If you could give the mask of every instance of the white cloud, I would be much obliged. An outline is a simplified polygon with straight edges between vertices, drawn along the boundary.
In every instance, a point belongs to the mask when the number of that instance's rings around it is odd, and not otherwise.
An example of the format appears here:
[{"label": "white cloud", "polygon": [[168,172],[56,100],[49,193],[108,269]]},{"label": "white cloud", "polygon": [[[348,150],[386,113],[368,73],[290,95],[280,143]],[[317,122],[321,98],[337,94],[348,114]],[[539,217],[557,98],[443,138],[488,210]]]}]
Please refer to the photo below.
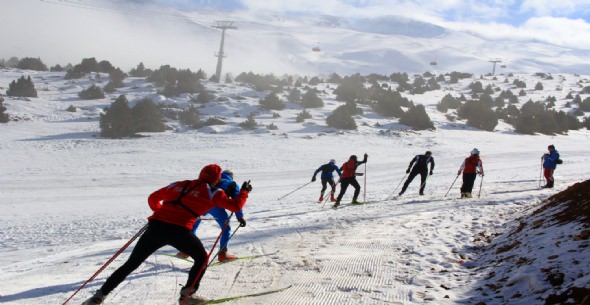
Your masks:
[{"label": "white cloud", "polygon": [[538,16],[567,16],[573,14],[588,14],[590,8],[590,4],[588,1],[572,0],[524,0],[521,6],[521,11],[526,12],[532,12]]}]

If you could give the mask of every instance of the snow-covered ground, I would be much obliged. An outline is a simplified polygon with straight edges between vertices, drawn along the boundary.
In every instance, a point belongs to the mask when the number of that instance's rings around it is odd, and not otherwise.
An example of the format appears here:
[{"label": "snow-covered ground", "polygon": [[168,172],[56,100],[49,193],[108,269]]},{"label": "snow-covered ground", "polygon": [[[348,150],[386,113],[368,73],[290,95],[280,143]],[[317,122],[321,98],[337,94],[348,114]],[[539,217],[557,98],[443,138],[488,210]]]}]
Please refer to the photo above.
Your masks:
[{"label": "snow-covered ground", "polygon": [[[543,304],[536,297],[551,293],[551,286],[532,275],[524,275],[505,291],[505,297],[524,294],[517,300],[488,297],[474,289],[486,283],[486,272],[477,272],[479,249],[489,244],[481,237],[502,234],[516,225],[513,220],[536,209],[542,200],[576,182],[590,178],[590,132],[584,129],[557,136],[515,134],[502,124],[495,133],[475,130],[459,122],[449,122],[433,108],[448,91],[439,91],[409,98],[416,103],[423,103],[438,129],[433,131],[409,132],[402,125],[369,112],[357,118],[358,132],[333,132],[325,126],[325,116],[340,103],[325,95],[326,108],[311,111],[315,117],[305,123],[295,123],[294,117],[301,109],[285,109],[278,118],[263,110],[255,119],[261,123],[278,125],[278,130],[245,131],[235,126],[259,103],[257,93],[238,85],[206,85],[230,100],[202,109],[203,113],[225,117],[233,123],[217,130],[168,131],[139,138],[111,140],[98,137],[98,114],[119,94],[126,94],[131,102],[142,96],[154,96],[154,89],[139,79],[125,81],[129,86],[104,100],[80,101],[75,95],[94,80],[65,81],[60,73],[8,70],[0,73],[0,87],[7,88],[9,82],[23,74],[32,75],[40,97],[26,100],[4,97],[10,115],[21,120],[0,125],[0,304],[61,304],[141,228],[150,214],[146,197],[153,191],[174,181],[195,178],[201,167],[212,162],[233,170],[238,181],[252,180],[253,189],[244,212],[249,223],[230,240],[230,251],[240,256],[280,251],[275,255],[208,268],[198,293],[213,299],[293,285],[290,289],[279,293],[235,301],[231,304],[452,304]],[[191,264],[160,254],[176,252],[171,248],[162,248],[107,297],[105,304],[174,304]],[[315,169],[333,157],[340,165],[351,155],[369,155],[360,199],[367,201],[365,205],[349,207],[353,189],[349,189],[343,201],[343,208],[336,210],[317,202],[320,189],[319,180],[278,201],[280,197],[309,182]],[[414,181],[402,198],[389,199],[405,174],[410,158],[431,149],[437,165],[428,181],[425,196],[418,196],[419,181]],[[475,190],[482,196],[467,200],[458,199],[460,178],[445,197],[456,177],[458,166],[475,146],[481,151],[486,174],[482,184],[478,177]],[[548,144],[555,144],[565,162],[556,170],[556,189],[540,190],[540,159]],[[534,101],[551,94],[561,100],[569,90],[580,90],[576,83],[585,77],[569,75],[545,84],[546,92],[528,92]],[[68,304],[80,304],[127,258],[131,249],[127,250]],[[206,246],[212,245],[220,231],[214,221],[207,220],[198,233]],[[578,253],[581,265],[570,267],[567,274],[588,273],[588,256]],[[556,246],[530,253],[531,258],[549,256],[563,250]],[[510,266],[497,265],[496,273],[506,272]],[[533,83],[537,81],[532,75],[519,75]],[[70,105],[76,105],[78,112],[64,111]],[[447,90],[459,91],[464,83]],[[544,233],[549,241],[552,231]]]}]

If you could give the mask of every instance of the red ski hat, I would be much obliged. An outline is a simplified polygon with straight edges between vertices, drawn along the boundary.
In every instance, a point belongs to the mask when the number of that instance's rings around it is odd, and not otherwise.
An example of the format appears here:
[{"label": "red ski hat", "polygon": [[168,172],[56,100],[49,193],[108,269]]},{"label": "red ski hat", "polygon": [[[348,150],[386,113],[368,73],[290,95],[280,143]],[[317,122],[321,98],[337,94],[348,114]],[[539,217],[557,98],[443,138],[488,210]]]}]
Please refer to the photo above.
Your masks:
[{"label": "red ski hat", "polygon": [[218,183],[221,178],[221,173],[222,171],[219,165],[215,164],[209,164],[202,168],[199,175],[199,180],[201,180],[212,185]]}]

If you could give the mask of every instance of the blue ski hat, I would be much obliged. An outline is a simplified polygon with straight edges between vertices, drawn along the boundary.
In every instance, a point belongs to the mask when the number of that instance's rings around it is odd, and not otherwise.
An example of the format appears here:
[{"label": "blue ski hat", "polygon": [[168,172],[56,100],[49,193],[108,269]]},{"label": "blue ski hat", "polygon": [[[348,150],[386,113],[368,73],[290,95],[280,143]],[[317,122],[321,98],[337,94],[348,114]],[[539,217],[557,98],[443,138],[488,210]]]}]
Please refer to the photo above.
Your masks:
[{"label": "blue ski hat", "polygon": [[333,163],[335,163],[335,159],[330,159],[329,163],[335,164]]}]

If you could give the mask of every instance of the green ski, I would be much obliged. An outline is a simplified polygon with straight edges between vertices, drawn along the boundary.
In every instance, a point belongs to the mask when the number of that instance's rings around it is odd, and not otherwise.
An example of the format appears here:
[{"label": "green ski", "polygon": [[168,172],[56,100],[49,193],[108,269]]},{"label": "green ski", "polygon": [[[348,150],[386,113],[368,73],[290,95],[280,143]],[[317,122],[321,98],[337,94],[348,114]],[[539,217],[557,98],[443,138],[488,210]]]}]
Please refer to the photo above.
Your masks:
[{"label": "green ski", "polygon": [[288,289],[292,287],[292,285],[290,285],[285,287],[256,293],[241,295],[230,297],[211,300],[205,303],[206,304],[218,304],[227,302],[244,298],[254,297],[266,295],[281,292]]}]

